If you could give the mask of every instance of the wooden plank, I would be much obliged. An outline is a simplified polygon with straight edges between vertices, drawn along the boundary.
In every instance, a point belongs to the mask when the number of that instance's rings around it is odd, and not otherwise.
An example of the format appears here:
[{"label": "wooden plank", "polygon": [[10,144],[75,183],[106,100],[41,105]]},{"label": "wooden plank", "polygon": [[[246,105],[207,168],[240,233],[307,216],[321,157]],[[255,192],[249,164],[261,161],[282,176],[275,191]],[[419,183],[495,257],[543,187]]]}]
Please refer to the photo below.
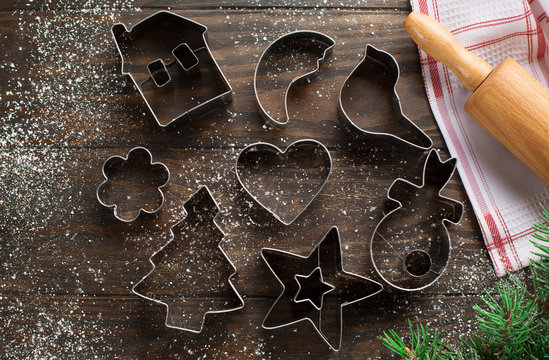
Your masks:
[{"label": "wooden plank", "polygon": [[265,330],[260,327],[263,317],[274,299],[249,299],[248,306],[243,310],[227,314],[207,315],[204,332],[197,334],[166,328],[163,323],[166,308],[132,296],[113,297],[95,296],[34,296],[0,297],[0,303],[4,316],[0,318],[0,326],[5,330],[0,348],[6,358],[56,357],[61,358],[77,357],[86,358],[93,357],[131,359],[169,359],[174,358],[197,359],[245,359],[329,358],[340,359],[386,358],[390,355],[377,337],[390,327],[403,335],[407,333],[407,317],[414,321],[420,321],[440,330],[442,334],[457,343],[457,335],[466,336],[474,326],[471,320],[474,315],[471,304],[480,304],[480,297],[474,296],[426,297],[408,294],[397,296],[389,296],[374,298],[345,307],[343,311],[344,326],[342,348],[337,354],[331,351],[307,322],[275,330]]},{"label": "wooden plank", "polygon": [[[450,227],[453,254],[446,272],[431,288],[410,294],[390,290],[345,310],[344,344],[340,353],[332,353],[308,324],[270,332],[260,328],[264,316],[281,289],[259,256],[261,247],[271,246],[306,256],[333,224],[338,226],[341,234],[345,269],[381,281],[373,269],[367,244],[375,225],[391,208],[385,193],[396,176],[419,182],[424,154],[408,146],[370,138],[352,130],[337,113],[337,98],[344,79],[362,57],[366,43],[391,52],[399,62],[402,75],[397,87],[405,114],[426,132],[447,159],[445,146],[426,99],[415,45],[408,37],[401,24],[408,11],[408,1],[326,2],[317,10],[314,2],[226,2],[221,5],[208,1],[171,4],[176,12],[207,25],[211,50],[234,89],[234,101],[198,119],[160,129],[131,82],[120,74],[120,60],[109,30],[116,21],[132,25],[166,5],[162,3],[124,1],[105,7],[95,2],[63,4],[51,0],[0,4],[0,43],[3,55],[0,61],[0,111],[3,115],[0,127],[1,198],[0,219],[0,297],[1,355],[7,358],[58,357],[268,359],[306,358],[385,358],[389,356],[376,337],[389,328],[406,333],[406,318],[429,323],[451,337],[470,330],[474,315],[472,308],[485,287],[493,292],[496,280],[478,226],[457,174],[443,193],[466,203],[462,224]],[[222,210],[217,222],[227,234],[223,247],[239,271],[233,283],[248,302],[244,311],[209,317],[205,332],[196,335],[164,328],[165,308],[131,295],[130,287],[152,268],[147,258],[170,239],[169,228],[183,217],[183,203],[202,185],[208,185]],[[334,161],[333,173],[321,194],[294,224],[285,227],[277,222],[242,190],[233,171],[238,151],[251,142],[266,141],[283,147],[300,138],[313,138],[327,145]],[[304,28],[323,32],[337,40],[333,56],[323,65],[318,77],[299,91],[297,101],[290,104],[291,121],[285,129],[269,129],[257,111],[251,82],[257,59],[269,43],[286,32]],[[142,216],[132,224],[122,224],[94,198],[104,160],[111,155],[126,155],[130,147],[143,145],[170,168],[172,178],[166,190],[166,205],[156,216]]]},{"label": "wooden plank", "polygon": [[287,8],[299,11],[307,11],[322,14],[323,9],[360,9],[364,10],[379,9],[401,9],[410,10],[410,5],[408,1],[396,0],[378,0],[340,1],[332,0],[319,2],[312,0],[299,1],[293,0],[278,0],[270,1],[248,0],[204,0],[199,2],[188,0],[162,0],[158,1],[146,0],[127,0],[119,1],[113,4],[98,0],[93,1],[83,0],[70,1],[69,3],[57,0],[20,0],[15,2],[4,2],[0,4],[0,10],[22,10],[59,11],[88,9],[97,12],[112,12],[147,9],[164,10],[210,10],[221,9],[225,11],[239,11],[245,9],[268,9]]},{"label": "wooden plank", "polygon": [[[172,126],[167,129],[159,128],[132,83],[120,74],[120,60],[109,30],[114,22],[134,23],[151,12],[145,12],[122,18],[81,15],[61,18],[49,13],[26,15],[22,18],[10,17],[4,22],[7,28],[29,28],[27,33],[9,33],[6,42],[10,56],[5,65],[7,71],[0,74],[0,81],[8,84],[4,102],[0,104],[0,110],[10,115],[3,125],[6,145],[60,146],[97,147],[145,144],[167,147],[239,147],[242,143],[283,138],[288,142],[307,135],[322,141],[329,147],[337,146],[340,141],[331,135],[335,126],[345,132],[344,123],[337,113],[337,101],[339,90],[345,78],[361,58],[367,42],[391,52],[401,64],[401,77],[398,87],[405,113],[433,138],[437,147],[444,146],[425,97],[415,45],[409,39],[401,24],[406,12],[359,13],[328,11],[330,21],[317,23],[314,16],[292,17],[289,12],[259,13],[239,12],[229,19],[215,11],[194,11],[186,15],[209,26],[209,43],[214,55],[234,89],[234,101],[226,107],[221,107],[202,119]],[[297,106],[290,106],[290,115],[296,117],[296,110],[302,110],[286,129],[267,131],[256,107],[251,83],[256,61],[269,42],[288,31],[303,28],[303,24],[334,37],[337,43],[333,57],[323,66],[318,78],[306,88]],[[67,31],[73,24],[77,24],[77,31]],[[88,39],[88,46],[80,46]],[[308,103],[309,108],[299,108]]]},{"label": "wooden plank", "polygon": [[[249,296],[265,296],[276,291],[276,284],[259,256],[261,247],[273,247],[304,255],[308,254],[332,226],[338,226],[342,240],[345,269],[379,280],[372,268],[368,244],[371,234],[377,223],[390,208],[386,198],[386,190],[396,176],[405,176],[416,182],[422,169],[409,151],[386,154],[378,150],[375,162],[359,157],[350,157],[347,150],[331,151],[335,166],[329,181],[320,195],[298,220],[289,226],[283,226],[252,201],[239,185],[233,170],[236,154],[234,150],[158,149],[150,147],[155,160],[165,163],[171,169],[172,179],[166,190],[166,204],[157,216],[142,216],[134,223],[124,224],[115,219],[111,210],[102,207],[95,198],[96,187],[104,180],[101,173],[102,162],[112,154],[125,155],[129,148],[103,149],[49,149],[44,152],[40,149],[16,150],[8,157],[0,158],[6,169],[3,210],[0,223],[10,224],[4,231],[1,253],[7,278],[12,280],[1,284],[1,292],[14,294],[32,292],[68,294],[126,294],[130,286],[151,270],[148,258],[170,239],[169,228],[184,217],[183,204],[201,185],[209,186],[222,209],[217,221],[227,235],[223,246],[239,272],[234,282],[238,289]],[[432,294],[473,294],[490,285],[495,278],[471,211],[468,206],[462,224],[449,228],[454,248],[448,269],[439,282],[422,292]],[[453,180],[444,193],[461,201],[465,200],[461,185]],[[25,159],[26,165],[21,167],[20,159]]]}]

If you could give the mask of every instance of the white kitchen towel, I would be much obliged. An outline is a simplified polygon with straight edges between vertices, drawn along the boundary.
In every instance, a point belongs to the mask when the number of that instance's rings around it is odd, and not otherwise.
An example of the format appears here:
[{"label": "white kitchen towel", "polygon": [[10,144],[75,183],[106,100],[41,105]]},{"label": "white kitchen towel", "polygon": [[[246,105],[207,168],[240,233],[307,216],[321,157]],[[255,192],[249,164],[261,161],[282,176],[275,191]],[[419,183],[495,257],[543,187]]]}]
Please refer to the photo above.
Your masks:
[{"label": "white kitchen towel", "polygon": [[[420,58],[426,91],[433,113],[452,156],[458,158],[458,170],[477,218],[496,272],[500,276],[527,266],[534,250],[531,244],[532,224],[537,221],[540,210],[539,204],[549,205],[549,188],[534,174],[465,113],[464,105],[471,94],[449,69],[420,50]],[[547,15],[549,8],[549,0],[536,0],[530,1],[512,0],[411,0],[412,8],[436,19],[449,29],[464,47],[494,66],[507,57],[512,57],[547,88],[549,84],[549,52],[548,48],[549,22]]]}]

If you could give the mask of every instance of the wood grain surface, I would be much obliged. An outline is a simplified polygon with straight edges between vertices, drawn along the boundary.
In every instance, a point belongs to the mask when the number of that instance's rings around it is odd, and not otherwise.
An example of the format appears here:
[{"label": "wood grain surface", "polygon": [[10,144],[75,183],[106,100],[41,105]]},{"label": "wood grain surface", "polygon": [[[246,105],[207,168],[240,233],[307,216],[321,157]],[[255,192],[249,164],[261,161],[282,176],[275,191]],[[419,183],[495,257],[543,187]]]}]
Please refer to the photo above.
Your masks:
[{"label": "wood grain surface", "polygon": [[[401,24],[411,8],[405,0],[343,1],[160,1],[120,0],[115,2],[39,0],[0,3],[0,165],[0,358],[122,359],[366,359],[391,357],[378,338],[387,329],[405,333],[408,320],[430,324],[454,341],[474,327],[473,305],[478,304],[485,288],[493,292],[497,282],[476,221],[457,172],[442,193],[466,204],[461,224],[449,227],[453,252],[446,272],[432,287],[411,294],[388,288],[373,298],[345,307],[342,349],[338,352],[331,351],[307,322],[273,331],[260,327],[265,315],[282,289],[261,259],[260,248],[270,246],[306,256],[332,226],[338,226],[342,238],[344,269],[381,282],[370,261],[369,242],[374,227],[392,207],[386,198],[387,189],[398,176],[419,183],[426,153],[404,144],[362,134],[346,124],[337,111],[338,94],[343,81],[361,59],[367,43],[390,52],[400,64],[401,76],[397,86],[404,113],[429,135],[445,160],[449,156],[425,95],[417,50]],[[133,24],[160,9],[168,9],[208,26],[209,47],[234,90],[234,102],[197,119],[159,128],[131,81],[120,73],[121,62],[109,29],[116,23]],[[242,311],[207,316],[203,333],[193,334],[165,327],[165,307],[132,295],[131,287],[152,269],[148,258],[170,239],[170,227],[184,217],[183,203],[202,185],[207,185],[221,208],[216,222],[227,235],[221,244],[238,270],[234,283],[247,304]],[[303,137],[318,140],[328,148],[335,164],[330,179],[318,197],[292,225],[284,226],[255,204],[239,184],[233,169],[239,150],[259,140],[283,147]],[[284,33],[301,29],[321,31],[336,40],[333,56],[323,64],[316,80],[300,88],[289,103],[290,121],[282,130],[267,127],[256,108],[252,82],[256,61],[269,43]],[[165,191],[166,203],[157,215],[141,215],[134,223],[121,223],[95,199],[97,186],[103,181],[101,166],[110,155],[126,155],[134,146],[144,146],[171,170],[171,179]]]}]

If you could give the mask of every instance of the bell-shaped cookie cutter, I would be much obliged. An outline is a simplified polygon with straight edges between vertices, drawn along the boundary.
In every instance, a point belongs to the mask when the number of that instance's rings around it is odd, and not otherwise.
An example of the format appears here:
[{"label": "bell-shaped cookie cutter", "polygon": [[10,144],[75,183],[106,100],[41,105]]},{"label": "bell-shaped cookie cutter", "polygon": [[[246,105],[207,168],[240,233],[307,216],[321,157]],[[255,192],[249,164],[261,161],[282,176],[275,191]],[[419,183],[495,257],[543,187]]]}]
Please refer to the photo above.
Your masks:
[{"label": "bell-shaped cookie cutter", "polygon": [[[420,149],[427,150],[432,147],[432,141],[428,135],[403,114],[400,99],[396,91],[396,87],[400,74],[400,70],[397,62],[392,55],[387,52],[380,50],[369,44],[367,44],[364,56],[359,63],[346,78],[340,90],[338,103],[340,113],[344,119],[356,129],[365,134],[376,136],[386,136],[405,143]],[[390,95],[391,106],[395,109],[400,122],[404,126],[408,127],[408,131],[412,133],[417,142],[412,142],[392,133],[365,129],[359,126],[352,118],[345,109],[343,102],[344,102],[346,87],[353,77],[370,77],[377,74],[371,74],[368,68],[370,62],[376,63],[384,68],[387,73],[388,81],[391,85],[392,91]],[[369,99],[364,99],[364,101],[369,101]],[[374,101],[379,101],[375,98]]]},{"label": "bell-shaped cookie cutter", "polygon": [[[111,30],[122,62],[121,73],[130,77],[135,85],[158,124],[162,127],[167,126],[180,118],[197,118],[217,107],[232,101],[232,89],[227,79],[214,58],[207,41],[207,27],[197,22],[167,11],[160,11],[142,20],[129,29],[123,24],[119,23],[114,25]],[[180,102],[174,92],[170,93],[167,85],[176,81],[183,86],[202,72],[200,68],[207,66],[200,62],[198,53],[202,51],[207,52],[207,62],[217,76],[220,90],[211,96],[200,101],[195,101],[193,106],[176,114],[166,115],[157,113],[159,107],[170,107],[170,103]],[[173,47],[163,54],[159,54],[154,58],[150,58],[146,67],[149,77],[140,82],[129,68],[126,47],[126,43],[133,43],[142,36],[158,38],[154,45],[164,47],[168,36],[180,38],[179,42],[170,41]],[[213,87],[211,83],[192,84],[193,94],[200,94],[198,87]],[[163,99],[160,103],[152,104],[153,95]],[[150,83],[154,84],[148,89],[144,88]],[[177,74],[176,79],[169,73]],[[147,43],[148,52],[151,45]],[[169,54],[170,58],[166,58]]]},{"label": "bell-shaped cookie cutter", "polygon": [[[151,256],[149,260],[153,267],[147,275],[146,275],[132,287],[132,292],[136,295],[145,299],[165,306],[166,310],[165,325],[170,328],[196,333],[202,332],[208,314],[232,312],[244,308],[245,304],[244,300],[237,290],[232,281],[237,272],[237,270],[234,264],[221,246],[221,242],[217,243],[217,247],[211,251],[219,250],[230,266],[232,271],[228,276],[226,280],[233,292],[236,296],[240,305],[228,308],[215,310],[208,310],[201,314],[202,317],[199,328],[193,328],[173,323],[171,319],[171,308],[169,302],[154,298],[141,293],[138,289],[143,283],[148,278],[157,270],[157,264],[153,261],[175,241],[183,239],[177,238],[174,230],[187,220],[194,207],[198,208],[202,212],[206,212],[205,216],[198,215],[196,221],[212,221],[220,235],[222,239],[226,236],[215,220],[220,209],[207,186],[202,186],[188,199],[184,206],[187,214],[184,218],[170,229],[171,236],[169,241]],[[190,226],[192,230],[196,226]]]},{"label": "bell-shaped cookie cutter", "polygon": [[[301,215],[320,193],[330,177],[332,170],[332,160],[329,150],[321,143],[312,139],[302,139],[289,144],[284,151],[272,144],[264,142],[259,142],[248,145],[240,151],[237,157],[235,165],[235,172],[238,180],[243,188],[253,199],[257,203],[271,214],[278,220],[285,225],[289,225]],[[242,159],[247,154],[252,154],[259,155],[260,153],[284,156],[290,156],[294,153],[297,153],[301,149],[308,151],[310,155],[322,161],[320,169],[325,175],[323,179],[317,179],[319,182],[307,199],[303,200],[303,204],[292,204],[298,209],[295,211],[287,205],[282,204],[285,209],[275,209],[275,206],[270,206],[265,200],[265,196],[262,196],[248,186],[243,179],[241,173]],[[278,194],[270,194],[270,197],[276,197]],[[257,159],[253,164],[257,164]]]},{"label": "bell-shaped cookie cutter", "polygon": [[[162,162],[153,162],[152,155],[149,150],[143,147],[133,147],[128,153],[126,157],[116,155],[108,158],[104,163],[102,167],[102,173],[105,181],[100,184],[96,191],[96,197],[100,204],[108,208],[113,208],[114,216],[119,220],[125,222],[132,222],[136,220],[142,212],[150,214],[154,214],[160,210],[164,204],[165,200],[163,189],[169,181],[170,177],[169,169]],[[135,216],[127,217],[120,213],[120,208],[118,203],[111,203],[105,199],[105,195],[106,187],[110,185],[113,175],[120,171],[130,161],[139,156],[146,158],[146,163],[141,166],[149,166],[154,168],[159,172],[163,173],[163,177],[166,180],[154,185],[157,189],[161,199],[157,206],[150,210],[145,209],[141,207],[137,211]],[[140,187],[133,187],[134,191],[139,191]],[[143,184],[147,186],[153,186],[150,184]]]},{"label": "bell-shaped cookie cutter", "polygon": [[277,329],[295,324],[304,321],[311,323],[324,342],[335,352],[341,348],[343,327],[343,307],[363,300],[381,292],[383,288],[382,284],[362,276],[343,270],[341,243],[338,229],[334,226],[329,230],[321,241],[307,257],[271,248],[263,248],[261,254],[263,259],[282,287],[282,291],[264,319],[262,326],[266,329]]},{"label": "bell-shaped cookie cutter", "polygon": [[[451,246],[447,223],[458,224],[461,220],[463,213],[463,204],[453,199],[441,195],[442,189],[446,186],[456,167],[456,158],[441,161],[438,151],[432,148],[425,160],[423,170],[422,183],[418,185],[404,179],[399,178],[394,181],[388,191],[387,198],[398,205],[383,218],[376,227],[372,235],[370,243],[370,251],[372,262],[376,271],[385,282],[398,289],[408,291],[421,290],[431,285],[441,276],[447,265],[450,258]],[[426,216],[422,216],[414,209],[412,204],[419,192],[424,207],[431,206]],[[405,224],[398,216],[399,212],[405,212],[401,216],[408,219],[412,218],[418,222],[414,224]],[[431,232],[435,233],[437,238],[433,238]],[[436,191],[431,190],[436,187]]]},{"label": "bell-shaped cookie cutter", "polygon": [[[335,42],[332,38],[322,33],[309,30],[303,30],[288,33],[283,35],[271,43],[264,51],[259,59],[255,69],[253,82],[254,88],[254,93],[259,110],[261,114],[267,122],[276,127],[282,127],[289,121],[288,106],[288,95],[292,86],[306,83],[315,78],[320,68],[320,64],[326,60],[328,56],[332,53]],[[259,68],[267,57],[279,47],[294,48],[298,48],[303,45],[303,40],[308,40],[313,43],[317,43],[322,46],[316,47],[314,51],[319,51],[317,55],[316,67],[312,70],[291,80],[285,91],[284,100],[284,109],[285,119],[281,121],[276,119],[267,112],[259,98],[257,82]]]}]

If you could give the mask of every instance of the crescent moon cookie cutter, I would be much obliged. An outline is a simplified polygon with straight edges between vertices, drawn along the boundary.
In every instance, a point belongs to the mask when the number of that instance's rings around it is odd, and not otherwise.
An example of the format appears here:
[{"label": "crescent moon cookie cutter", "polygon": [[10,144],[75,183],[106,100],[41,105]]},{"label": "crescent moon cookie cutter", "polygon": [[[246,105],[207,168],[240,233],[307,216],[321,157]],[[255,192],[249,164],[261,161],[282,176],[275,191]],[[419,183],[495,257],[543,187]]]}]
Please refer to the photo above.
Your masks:
[{"label": "crescent moon cookie cutter", "polygon": [[[170,328],[196,333],[200,333],[204,328],[207,315],[232,312],[244,308],[245,302],[232,281],[237,272],[236,267],[220,244],[226,236],[215,220],[219,212],[219,207],[207,186],[202,186],[184,203],[185,217],[170,229],[170,240],[148,259],[153,268],[131,288],[133,294],[166,307],[165,325]],[[214,291],[220,294],[217,298],[211,296]]]},{"label": "crescent moon cookie cutter", "polygon": [[320,193],[331,175],[332,169],[332,160],[329,150],[321,143],[312,139],[302,139],[289,144],[284,150],[272,144],[264,142],[258,142],[248,145],[239,152],[235,165],[235,173],[240,184],[253,200],[285,225],[289,225],[301,215]]},{"label": "crescent moon cookie cutter", "polygon": [[[345,79],[339,93],[338,103],[340,115],[355,129],[369,136],[384,136],[407,144],[421,150],[429,150],[433,145],[432,141],[428,135],[403,114],[401,102],[396,90],[396,86],[400,76],[400,70],[397,62],[391,54],[368,44],[366,48],[362,59]],[[349,109],[351,104],[360,111],[353,113]],[[387,118],[393,118],[392,122],[387,122]]]},{"label": "crescent moon cookie cutter", "polygon": [[265,263],[282,287],[282,291],[263,320],[262,327],[266,329],[278,329],[305,321],[311,323],[324,342],[334,351],[338,351],[341,347],[343,335],[343,308],[348,305],[359,302],[377,294],[383,290],[383,285],[375,281],[360,275],[348,272],[343,268],[341,242],[338,229],[334,226],[325,234],[323,238],[310,254],[305,256],[271,248],[265,248],[261,249],[261,255]]},{"label": "crescent moon cookie cutter", "polygon": [[153,162],[153,157],[149,150],[143,147],[134,147],[128,153],[126,157],[116,155],[108,158],[102,166],[102,173],[105,180],[97,187],[96,196],[100,204],[108,208],[112,208],[115,217],[120,221],[129,223],[135,221],[142,213],[153,214],[161,209],[165,201],[163,190],[169,181],[170,173],[166,165],[160,162]]},{"label": "crescent moon cookie cutter", "polygon": [[207,27],[197,22],[167,11],[160,11],[142,20],[129,29],[123,24],[119,23],[112,26],[111,32],[121,59],[121,73],[130,77],[159,126],[165,127],[180,119],[198,118],[216,107],[232,101],[232,88],[212,54],[207,41]]},{"label": "crescent moon cookie cutter", "polygon": [[389,188],[387,198],[397,206],[384,217],[375,228],[370,241],[370,251],[372,262],[376,271],[383,280],[391,286],[400,290],[411,291],[421,290],[431,285],[442,275],[450,259],[451,243],[447,223],[458,224],[461,220],[463,213],[463,204],[451,198],[442,196],[441,192],[448,183],[456,167],[457,160],[453,158],[445,161],[441,161],[438,151],[433,148],[426,157],[423,168],[422,183],[418,185],[401,178],[396,179]]},{"label": "crescent moon cookie cutter", "polygon": [[[317,76],[321,63],[325,61],[331,54],[335,45],[335,41],[330,37],[322,33],[310,30],[304,30],[287,33],[281,36],[270,44],[264,51],[259,59],[255,69],[253,82],[254,88],[254,93],[259,110],[264,119],[270,124],[275,127],[282,127],[289,121],[288,106],[288,95],[292,86],[307,83]],[[284,119],[277,119],[268,112],[265,108],[259,97],[258,80],[258,75],[260,68],[265,62],[268,57],[278,52],[283,52],[289,49],[298,49],[316,55],[316,63],[314,69],[293,78],[285,88],[284,99]],[[278,67],[278,71],[285,73],[286,69]]]}]

